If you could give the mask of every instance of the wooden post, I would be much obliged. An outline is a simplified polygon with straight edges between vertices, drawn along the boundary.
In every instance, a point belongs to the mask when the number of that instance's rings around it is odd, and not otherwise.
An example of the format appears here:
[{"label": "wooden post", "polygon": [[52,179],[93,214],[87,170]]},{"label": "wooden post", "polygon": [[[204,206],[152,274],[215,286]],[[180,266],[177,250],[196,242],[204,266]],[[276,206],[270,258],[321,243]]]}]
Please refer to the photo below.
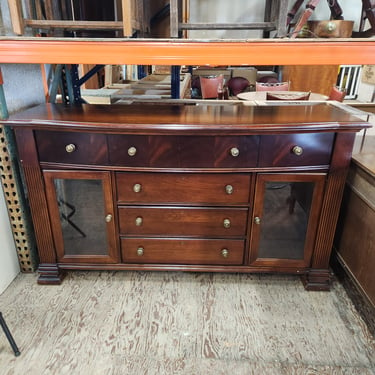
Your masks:
[{"label": "wooden post", "polygon": [[13,32],[18,35],[23,35],[24,33],[24,25],[23,18],[21,1],[19,0],[8,0],[8,3],[13,31]]},{"label": "wooden post", "polygon": [[123,27],[123,31],[124,37],[131,37],[132,35],[132,0],[122,0],[122,7]]},{"label": "wooden post", "polygon": [[178,38],[179,34],[178,26],[179,22],[179,20],[178,13],[179,15],[178,6],[178,0],[170,0],[170,36],[173,38]]}]

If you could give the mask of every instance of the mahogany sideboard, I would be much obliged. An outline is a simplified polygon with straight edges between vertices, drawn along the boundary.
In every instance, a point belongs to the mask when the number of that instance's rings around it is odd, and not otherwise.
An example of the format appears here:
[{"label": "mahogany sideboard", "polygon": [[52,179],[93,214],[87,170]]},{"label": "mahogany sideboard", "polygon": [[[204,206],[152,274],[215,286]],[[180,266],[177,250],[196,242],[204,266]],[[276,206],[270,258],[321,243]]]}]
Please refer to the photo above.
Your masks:
[{"label": "mahogany sideboard", "polygon": [[154,104],[121,105],[80,105],[44,104],[14,115],[3,123],[14,129],[20,161],[22,165],[40,259],[38,284],[60,284],[66,270],[171,270],[203,272],[274,272],[300,274],[307,290],[330,290],[329,260],[341,201],[356,132],[371,125],[342,109],[328,103],[313,103],[272,106],[251,106],[227,104]]}]

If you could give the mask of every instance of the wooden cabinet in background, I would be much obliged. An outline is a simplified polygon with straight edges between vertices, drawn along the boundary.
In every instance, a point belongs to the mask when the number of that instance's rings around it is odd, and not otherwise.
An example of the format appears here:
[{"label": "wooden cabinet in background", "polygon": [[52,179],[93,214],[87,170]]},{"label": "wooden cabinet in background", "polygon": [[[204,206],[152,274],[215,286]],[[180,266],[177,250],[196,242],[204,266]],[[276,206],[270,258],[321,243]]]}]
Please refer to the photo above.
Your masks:
[{"label": "wooden cabinet in background", "polygon": [[356,132],[370,124],[329,103],[314,103],[274,106],[254,106],[198,103],[199,105],[170,104],[116,105],[111,106],[89,105],[68,106],[48,104],[29,109],[10,118],[4,125],[14,127],[21,162],[23,167],[40,259],[39,284],[61,283],[64,270],[87,269],[120,270],[177,270],[201,272],[272,272],[301,274],[307,290],[328,290],[330,282],[329,262],[336,223]]},{"label": "wooden cabinet in background", "polygon": [[290,81],[290,90],[297,91],[309,91],[322,94],[327,96],[330,94],[332,87],[336,85],[339,69],[339,65],[292,65],[288,66],[284,66],[282,71],[283,77],[283,81]]}]

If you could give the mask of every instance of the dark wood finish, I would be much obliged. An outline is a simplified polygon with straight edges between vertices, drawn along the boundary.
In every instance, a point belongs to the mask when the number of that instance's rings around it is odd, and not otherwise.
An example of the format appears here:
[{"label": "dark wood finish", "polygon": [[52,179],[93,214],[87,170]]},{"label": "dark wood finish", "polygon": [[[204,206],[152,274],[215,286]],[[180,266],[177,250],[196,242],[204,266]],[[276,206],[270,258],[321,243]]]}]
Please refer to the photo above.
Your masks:
[{"label": "dark wood finish", "polygon": [[[61,277],[63,269],[128,269],[251,272],[290,272],[304,275],[306,289],[314,290],[329,290],[329,258],[344,184],[350,160],[355,132],[370,126],[365,122],[340,108],[327,103],[292,106],[191,105],[176,104],[112,106],[80,106],[43,105],[13,116],[4,124],[15,127],[20,155],[25,172],[41,262],[41,283],[54,283]],[[110,225],[103,224],[111,249],[109,258],[92,255],[68,256],[62,246],[59,213],[56,209],[56,198],[51,188],[53,176],[83,179],[87,176],[102,178],[107,211],[111,214]],[[275,258],[263,260],[257,256],[258,230],[252,221],[262,208],[264,183],[264,181],[313,182],[314,186],[302,259]],[[295,191],[294,199],[303,203],[303,191]],[[73,152],[63,153],[67,142],[75,145]],[[303,147],[301,156],[291,152],[294,146]],[[133,224],[139,215],[142,219],[142,226]],[[224,227],[224,219],[230,219],[229,229]],[[42,174],[47,182],[44,187]]]},{"label": "dark wood finish", "polygon": [[[119,166],[173,168],[234,168],[243,166],[250,167],[256,166],[258,155],[258,151],[259,137],[255,136],[245,137],[238,137],[186,136],[182,137],[168,136],[126,136],[114,135],[108,137],[110,159],[111,165]],[[231,149],[236,148],[239,150],[239,155],[235,157],[231,155]],[[130,157],[128,150],[132,147],[136,149],[136,154]]]},{"label": "dark wood finish", "polygon": [[[250,261],[252,265],[274,265],[282,266],[293,265],[297,267],[309,267],[311,263],[311,257],[313,253],[316,233],[322,203],[323,191],[326,174],[298,174],[294,175],[284,174],[259,174],[257,178],[253,216],[251,222],[251,241],[250,250],[251,248]],[[302,182],[310,182],[314,183],[314,188],[312,194],[311,208],[309,212],[308,226],[306,230],[303,259],[263,258],[259,257],[258,251],[258,247],[262,222],[262,216],[266,187],[266,182]],[[260,217],[261,224],[255,223],[255,217]],[[284,203],[287,205],[287,201]]]},{"label": "dark wood finish", "polygon": [[[186,238],[180,239],[158,239],[139,238],[135,239],[121,239],[122,257],[124,262],[135,263],[183,264],[220,265],[239,265],[243,264],[244,244],[244,240],[220,239],[190,239]],[[139,256],[137,251],[140,246],[144,249],[143,255]],[[225,258],[223,255],[223,250],[227,250],[228,254]]]},{"label": "dark wood finish", "polygon": [[[99,164],[104,165],[108,164],[107,147],[106,139],[105,135],[85,133],[86,134],[79,134],[72,132],[36,131],[35,136],[40,162],[53,162],[71,164]],[[75,149],[74,152],[67,152],[65,147],[69,145],[74,145]]]},{"label": "dark wood finish", "polygon": [[373,171],[355,160],[351,164],[339,217],[335,240],[335,251],[333,259],[337,258],[335,264],[341,265],[341,274],[346,274],[346,279],[349,279],[351,285],[358,290],[356,294],[361,294],[364,301],[362,308],[367,305],[372,307],[372,327],[375,328],[375,275],[374,271],[375,267],[375,244],[373,227],[375,220],[375,197],[374,192],[375,176]]},{"label": "dark wood finish", "polygon": [[127,235],[138,235],[182,236],[217,236],[221,237],[236,236],[240,236],[244,237],[246,233],[248,210],[244,208],[230,209],[232,208],[207,208],[163,207],[119,207],[119,222],[120,234]]},{"label": "dark wood finish", "polygon": [[[227,205],[246,205],[249,199],[250,177],[244,174],[212,174],[208,175],[198,174],[188,174],[184,173],[172,174],[162,173],[158,174],[148,173],[117,173],[116,177],[118,200],[119,203],[157,204],[176,203],[184,203],[189,202],[189,205],[206,204],[204,203]],[[232,187],[232,193],[228,194],[225,187],[229,185]],[[134,185],[140,184],[140,192],[134,191]]]},{"label": "dark wood finish", "polygon": [[[307,134],[301,133],[303,134],[282,135],[276,136],[262,136],[259,159],[259,165],[262,167],[266,167],[270,166],[275,167],[306,166],[328,166],[330,162],[332,146],[334,139],[334,133],[317,133]],[[302,147],[302,154],[300,155],[293,153],[293,148],[297,146]]]},{"label": "dark wood finish", "polygon": [[[52,230],[54,235],[57,258],[58,262],[74,262],[78,263],[82,262],[97,263],[117,263],[119,259],[117,248],[115,225],[114,219],[106,223],[104,218],[108,214],[114,216],[114,208],[112,196],[111,178],[109,172],[95,171],[81,171],[78,173],[75,171],[44,171],[43,175],[46,187],[46,195],[51,215]],[[60,221],[60,216],[54,183],[55,179],[93,180],[102,180],[103,194],[105,212],[102,213],[103,229],[107,235],[107,241],[108,247],[105,251],[106,255],[99,255],[94,253],[90,253],[90,249],[81,249],[85,253],[75,255],[66,253]]]}]

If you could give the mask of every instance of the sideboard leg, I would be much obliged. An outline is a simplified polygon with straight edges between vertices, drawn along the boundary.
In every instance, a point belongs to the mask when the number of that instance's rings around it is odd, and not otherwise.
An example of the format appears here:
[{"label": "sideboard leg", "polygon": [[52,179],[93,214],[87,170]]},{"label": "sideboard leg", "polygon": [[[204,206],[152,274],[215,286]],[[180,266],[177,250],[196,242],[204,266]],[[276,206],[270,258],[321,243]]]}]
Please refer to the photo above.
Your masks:
[{"label": "sideboard leg", "polygon": [[38,280],[38,284],[45,285],[60,285],[66,274],[66,273],[60,269],[59,268],[56,264],[40,264],[38,268],[39,275]]},{"label": "sideboard leg", "polygon": [[311,269],[308,273],[301,276],[302,281],[306,290],[311,291],[329,291],[330,289],[331,282],[331,278],[329,270],[321,269]]}]

